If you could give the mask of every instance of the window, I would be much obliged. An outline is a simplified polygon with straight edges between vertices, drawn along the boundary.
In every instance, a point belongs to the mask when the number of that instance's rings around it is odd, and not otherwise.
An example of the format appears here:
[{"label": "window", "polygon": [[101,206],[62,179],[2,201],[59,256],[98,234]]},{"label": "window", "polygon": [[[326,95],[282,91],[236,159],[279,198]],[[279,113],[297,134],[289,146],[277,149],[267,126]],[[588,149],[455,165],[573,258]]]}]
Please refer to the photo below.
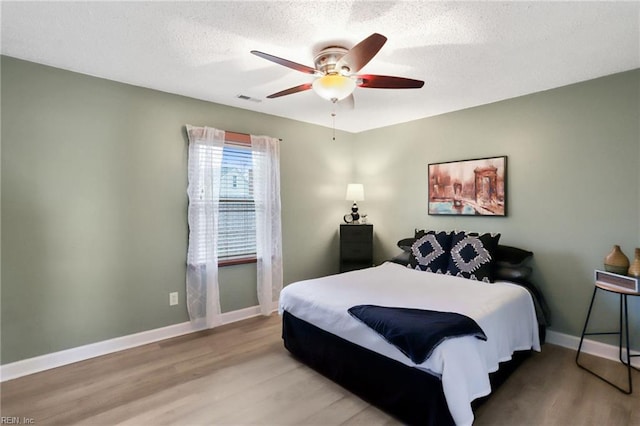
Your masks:
[{"label": "window", "polygon": [[[256,261],[256,220],[253,179],[253,154],[249,136],[226,131],[224,148],[205,143],[194,145],[192,153],[196,172],[200,177],[189,184],[193,186],[191,192],[199,195],[190,198],[190,214],[197,217],[190,221],[190,226],[198,227],[195,233],[199,237],[190,245],[194,263],[205,264],[210,251],[206,239],[208,228],[213,224],[207,219],[212,205],[218,200],[218,226],[217,243],[218,262],[220,266],[252,262]],[[219,194],[209,182],[216,181],[216,168],[220,166]]]},{"label": "window", "polygon": [[240,259],[255,258],[256,250],[256,233],[255,206],[253,190],[252,152],[249,147],[235,146],[224,146],[221,169],[219,214],[218,219],[218,254],[219,262],[228,263]]},{"label": "window", "polygon": [[244,135],[208,127],[198,127],[187,124],[186,128],[189,141],[187,194],[189,199],[187,215],[189,228],[186,278],[188,312],[192,320],[205,320],[207,327],[214,327],[222,323],[219,296],[218,267],[222,265],[256,262],[257,279],[256,288],[261,315],[270,315],[282,289],[282,254],[279,144],[277,139],[267,136],[256,136]]}]

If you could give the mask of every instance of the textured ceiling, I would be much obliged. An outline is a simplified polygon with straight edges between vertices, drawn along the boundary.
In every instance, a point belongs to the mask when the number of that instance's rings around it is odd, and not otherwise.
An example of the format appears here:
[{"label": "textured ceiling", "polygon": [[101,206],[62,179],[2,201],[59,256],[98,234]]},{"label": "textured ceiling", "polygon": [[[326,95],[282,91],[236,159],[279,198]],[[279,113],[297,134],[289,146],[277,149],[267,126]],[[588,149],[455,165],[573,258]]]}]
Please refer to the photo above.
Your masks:
[{"label": "textured ceiling", "polygon": [[[355,89],[355,109],[336,106],[335,127],[341,130],[357,132],[501,100],[640,67],[640,2],[402,2],[337,1],[127,2],[1,2],[1,49],[6,55],[113,80],[330,127],[333,105],[310,91],[274,99],[265,99],[268,94],[311,81],[314,77],[275,64],[248,53],[255,49],[313,67],[313,54],[325,46],[338,44],[349,48],[376,31],[389,40],[361,73],[391,75],[425,80],[422,90]],[[236,98],[243,94],[261,102]]]}]

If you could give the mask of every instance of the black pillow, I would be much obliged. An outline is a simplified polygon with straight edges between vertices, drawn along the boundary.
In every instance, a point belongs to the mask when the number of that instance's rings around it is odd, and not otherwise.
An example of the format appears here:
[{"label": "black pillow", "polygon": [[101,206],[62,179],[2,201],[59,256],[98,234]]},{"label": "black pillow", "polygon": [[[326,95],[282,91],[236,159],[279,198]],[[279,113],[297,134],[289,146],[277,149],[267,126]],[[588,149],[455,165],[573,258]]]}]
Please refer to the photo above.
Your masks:
[{"label": "black pillow", "polygon": [[533,255],[533,252],[525,250],[515,247],[503,245],[498,245],[496,253],[496,261],[497,265],[518,267],[523,266],[528,262]]},{"label": "black pillow", "polygon": [[496,264],[494,270],[494,277],[493,277],[495,281],[499,280],[516,282],[520,283],[529,281],[532,273],[532,268],[527,266],[506,266],[506,264]]},{"label": "black pillow", "polygon": [[449,261],[449,252],[451,245],[452,234],[444,231],[439,232],[429,231],[415,241],[411,248],[411,253],[408,267],[418,270],[429,272],[442,273],[446,273]]},{"label": "black pillow", "polygon": [[453,234],[451,244],[450,254],[448,264],[447,274],[485,282],[494,282],[494,263],[500,234],[493,234],[486,233],[481,235],[468,233],[462,231]]},{"label": "black pillow", "polygon": [[407,267],[410,261],[410,251],[403,251],[402,253],[390,259],[390,262],[396,263]]},{"label": "black pillow", "polygon": [[411,249],[411,247],[415,241],[415,238],[405,238],[397,242],[397,246],[401,249],[406,252],[409,252]]}]

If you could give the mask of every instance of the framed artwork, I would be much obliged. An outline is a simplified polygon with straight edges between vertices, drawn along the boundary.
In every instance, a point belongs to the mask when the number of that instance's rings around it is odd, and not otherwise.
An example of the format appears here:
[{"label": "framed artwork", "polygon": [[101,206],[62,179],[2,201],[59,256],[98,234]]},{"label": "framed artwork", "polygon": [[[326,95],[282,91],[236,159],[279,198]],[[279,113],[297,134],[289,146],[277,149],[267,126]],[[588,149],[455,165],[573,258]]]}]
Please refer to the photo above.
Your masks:
[{"label": "framed artwork", "polygon": [[495,157],[428,164],[428,215],[491,216],[507,216],[507,156]]}]

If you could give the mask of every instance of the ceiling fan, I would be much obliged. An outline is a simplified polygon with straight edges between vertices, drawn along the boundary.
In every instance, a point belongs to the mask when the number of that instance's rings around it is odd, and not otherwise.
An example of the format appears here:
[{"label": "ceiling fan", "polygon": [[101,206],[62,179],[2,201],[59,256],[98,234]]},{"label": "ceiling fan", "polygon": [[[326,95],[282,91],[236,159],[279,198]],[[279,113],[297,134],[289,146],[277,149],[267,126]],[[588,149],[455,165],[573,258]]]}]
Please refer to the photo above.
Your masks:
[{"label": "ceiling fan", "polygon": [[349,49],[339,46],[331,46],[323,49],[314,57],[314,68],[252,49],[252,54],[276,63],[301,72],[313,75],[317,77],[312,83],[307,83],[286,89],[268,96],[270,99],[288,95],[312,89],[320,96],[334,103],[345,99],[353,105],[353,97],[352,93],[356,87],[388,89],[410,89],[423,87],[423,81],[400,77],[366,74],[358,76],[357,72],[367,64],[378,52],[387,41],[386,37],[376,32]]}]

